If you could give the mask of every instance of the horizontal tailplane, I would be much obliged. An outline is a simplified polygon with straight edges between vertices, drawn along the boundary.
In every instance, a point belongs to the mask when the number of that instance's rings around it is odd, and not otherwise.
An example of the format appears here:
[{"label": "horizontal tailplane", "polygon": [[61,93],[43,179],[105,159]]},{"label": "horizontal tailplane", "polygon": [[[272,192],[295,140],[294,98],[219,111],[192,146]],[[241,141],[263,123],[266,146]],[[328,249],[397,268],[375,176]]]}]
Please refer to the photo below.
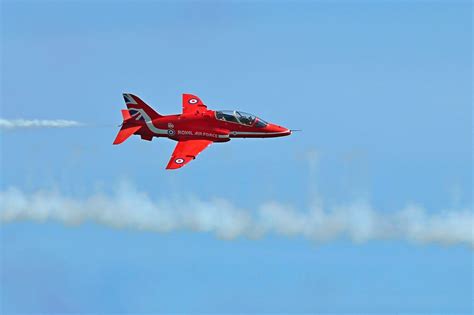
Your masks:
[{"label": "horizontal tailplane", "polygon": [[118,133],[113,143],[115,145],[120,144],[122,143],[137,131],[143,127],[141,126],[129,126],[123,125],[119,132]]}]

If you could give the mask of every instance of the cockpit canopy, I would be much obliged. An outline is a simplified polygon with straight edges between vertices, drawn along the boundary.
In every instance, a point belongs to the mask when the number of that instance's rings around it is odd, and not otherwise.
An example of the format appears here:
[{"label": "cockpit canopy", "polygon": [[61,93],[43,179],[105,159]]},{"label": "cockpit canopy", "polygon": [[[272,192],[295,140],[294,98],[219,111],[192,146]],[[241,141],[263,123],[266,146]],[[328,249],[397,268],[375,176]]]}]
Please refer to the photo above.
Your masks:
[{"label": "cockpit canopy", "polygon": [[267,126],[267,122],[259,118],[254,115],[239,111],[225,110],[221,111],[215,111],[216,119],[240,124],[248,126],[253,126],[255,123],[255,127],[263,128]]}]

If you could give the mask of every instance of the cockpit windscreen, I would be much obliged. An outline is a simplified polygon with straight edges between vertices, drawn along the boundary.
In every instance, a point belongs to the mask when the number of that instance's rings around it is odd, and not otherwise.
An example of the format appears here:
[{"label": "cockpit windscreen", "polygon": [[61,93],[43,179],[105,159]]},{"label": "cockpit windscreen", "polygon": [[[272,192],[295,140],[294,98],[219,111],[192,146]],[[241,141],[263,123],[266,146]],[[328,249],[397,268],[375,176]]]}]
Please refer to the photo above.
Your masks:
[{"label": "cockpit windscreen", "polygon": [[225,110],[223,111],[216,111],[216,117],[218,120],[222,120],[230,122],[238,123],[243,125],[252,126],[257,119],[258,118],[254,115],[247,113],[239,111],[235,111]]}]

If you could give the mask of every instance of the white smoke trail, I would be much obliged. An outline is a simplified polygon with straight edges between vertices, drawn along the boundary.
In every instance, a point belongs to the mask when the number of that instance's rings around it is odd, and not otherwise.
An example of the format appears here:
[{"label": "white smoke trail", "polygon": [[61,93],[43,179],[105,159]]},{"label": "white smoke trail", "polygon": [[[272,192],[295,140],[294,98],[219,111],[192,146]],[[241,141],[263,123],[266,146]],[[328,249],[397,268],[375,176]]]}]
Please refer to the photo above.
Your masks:
[{"label": "white smoke trail", "polygon": [[32,120],[18,119],[12,120],[4,119],[0,119],[0,129],[8,129],[31,128],[60,128],[77,127],[83,125],[77,121],[67,120],[38,120],[36,119]]},{"label": "white smoke trail", "polygon": [[399,211],[391,213],[382,213],[374,210],[368,203],[358,202],[325,210],[318,206],[312,207],[305,212],[299,211],[290,206],[272,202],[264,204],[252,212],[240,209],[226,200],[218,199],[206,202],[196,199],[188,199],[177,202],[166,200],[154,202],[145,194],[127,186],[121,186],[112,196],[99,193],[83,200],[69,198],[57,192],[41,191],[28,195],[18,189],[10,188],[0,193],[0,222],[4,223],[26,220],[41,221],[52,220],[72,225],[90,221],[116,228],[123,228],[163,232],[179,230],[190,230],[215,233],[219,238],[230,239],[243,236],[251,238],[257,238],[269,233],[288,236],[299,236],[320,242],[346,237],[357,243],[373,240],[398,239],[418,243],[457,244],[465,244],[474,248],[474,239],[473,235],[474,217],[473,212],[469,209],[443,211],[438,213],[428,213],[420,206],[410,205]]},{"label": "white smoke trail", "polygon": [[474,248],[474,239],[473,235],[474,217],[471,209],[452,210],[435,213],[429,213],[420,206],[410,205],[396,212],[376,212],[367,202],[358,202],[325,210],[317,206],[304,212],[298,211],[290,206],[274,202],[263,204],[252,212],[237,207],[226,200],[218,199],[207,201],[192,199],[181,201],[162,200],[155,202],[150,199],[147,194],[139,192],[132,188],[122,185],[112,196],[99,193],[83,200],[70,198],[55,191],[41,191],[31,194],[27,194],[17,189],[13,188],[0,192],[0,223],[5,224],[10,222],[27,220],[40,221],[54,220],[69,225],[76,225],[85,222],[93,222],[116,228],[122,228],[160,232],[167,232],[179,230],[189,230],[212,233],[222,239],[233,239],[239,237],[258,238],[268,234],[301,237],[321,242],[341,238],[348,238],[357,243],[373,240],[404,240],[416,243],[431,243],[449,245],[463,244]]}]

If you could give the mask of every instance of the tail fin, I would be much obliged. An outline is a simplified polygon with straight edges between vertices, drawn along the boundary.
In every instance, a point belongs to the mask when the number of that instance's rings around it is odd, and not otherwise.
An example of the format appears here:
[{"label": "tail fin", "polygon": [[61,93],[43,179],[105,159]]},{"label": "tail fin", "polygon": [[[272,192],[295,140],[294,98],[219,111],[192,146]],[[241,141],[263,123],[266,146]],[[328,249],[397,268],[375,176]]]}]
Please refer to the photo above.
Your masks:
[{"label": "tail fin", "polygon": [[131,116],[136,117],[137,121],[143,117],[143,120],[147,121],[152,120],[156,118],[163,117],[148,105],[144,102],[138,97],[132,94],[124,93],[123,96],[124,99]]}]

